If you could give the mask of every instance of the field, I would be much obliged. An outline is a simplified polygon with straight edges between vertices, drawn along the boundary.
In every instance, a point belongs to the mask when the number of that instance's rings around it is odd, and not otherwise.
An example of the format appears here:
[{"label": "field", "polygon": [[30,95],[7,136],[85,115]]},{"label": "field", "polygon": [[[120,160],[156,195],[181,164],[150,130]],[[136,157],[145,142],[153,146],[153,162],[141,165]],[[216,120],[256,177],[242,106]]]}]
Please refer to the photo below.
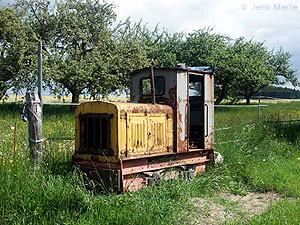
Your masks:
[{"label": "field", "polygon": [[[257,108],[216,108],[215,121],[216,132],[215,133],[216,151],[220,152],[224,158],[224,162],[210,169],[202,176],[198,177],[191,181],[181,180],[166,181],[159,187],[155,186],[133,193],[126,193],[122,195],[116,195],[112,193],[96,194],[85,188],[80,172],[70,164],[71,155],[74,148],[74,141],[64,141],[56,142],[48,141],[44,143],[45,157],[45,164],[42,170],[38,172],[34,171],[30,161],[29,151],[27,147],[27,124],[20,120],[21,105],[12,103],[0,103],[0,224],[211,224],[215,224],[224,222],[228,224],[300,224],[300,151],[300,122],[287,122],[300,119],[300,102],[286,102],[272,103],[268,102],[269,107],[261,107],[262,116],[259,124],[257,117]],[[46,106],[44,108],[44,122],[43,137],[74,137],[74,118],[73,113],[68,106]],[[245,213],[233,199],[237,198],[241,199],[252,194],[261,198],[265,196],[275,196],[277,200],[265,210],[258,211],[256,215]],[[215,215],[222,208],[223,215]],[[212,220],[212,215],[221,220]],[[16,131],[16,142],[14,137]]]}]

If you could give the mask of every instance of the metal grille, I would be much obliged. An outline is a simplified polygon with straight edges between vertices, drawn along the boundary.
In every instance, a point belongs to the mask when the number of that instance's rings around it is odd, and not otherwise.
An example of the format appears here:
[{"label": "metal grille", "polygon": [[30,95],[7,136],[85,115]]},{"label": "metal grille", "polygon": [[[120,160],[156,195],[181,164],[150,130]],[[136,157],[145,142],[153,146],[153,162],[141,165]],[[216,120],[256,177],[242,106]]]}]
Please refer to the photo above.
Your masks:
[{"label": "metal grille", "polygon": [[82,152],[100,154],[109,156],[113,154],[113,151],[109,148],[110,140],[110,121],[111,115],[107,114],[86,114],[79,117],[80,121],[80,149]]}]

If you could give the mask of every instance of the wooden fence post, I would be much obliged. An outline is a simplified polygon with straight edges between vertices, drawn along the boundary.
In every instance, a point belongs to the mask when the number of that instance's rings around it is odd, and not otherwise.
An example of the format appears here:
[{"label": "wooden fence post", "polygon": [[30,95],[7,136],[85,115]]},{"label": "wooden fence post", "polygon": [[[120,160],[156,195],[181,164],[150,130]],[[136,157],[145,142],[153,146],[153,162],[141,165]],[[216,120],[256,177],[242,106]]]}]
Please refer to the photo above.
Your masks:
[{"label": "wooden fence post", "polygon": [[42,112],[41,103],[38,95],[34,93],[30,92],[26,92],[26,113],[28,121],[28,129],[29,137],[28,135],[29,145],[33,162],[35,165],[35,169],[39,169],[41,165],[43,158],[43,150],[42,146],[43,142],[42,133]]}]

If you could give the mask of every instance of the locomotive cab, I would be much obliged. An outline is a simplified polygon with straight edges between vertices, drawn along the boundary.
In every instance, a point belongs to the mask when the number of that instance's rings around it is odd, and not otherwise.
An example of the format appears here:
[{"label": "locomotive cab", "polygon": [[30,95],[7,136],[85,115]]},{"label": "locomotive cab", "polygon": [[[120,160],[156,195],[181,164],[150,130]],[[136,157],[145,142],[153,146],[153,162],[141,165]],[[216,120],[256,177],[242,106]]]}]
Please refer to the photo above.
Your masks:
[{"label": "locomotive cab", "polygon": [[173,110],[174,132],[173,131],[174,141],[174,152],[185,152],[201,150],[210,150],[214,148],[214,135],[213,131],[214,123],[214,86],[213,73],[209,67],[198,67],[184,68],[153,68],[154,77],[155,95],[150,91],[151,83],[150,69],[148,68],[136,71],[132,74],[131,83],[131,102],[142,103],[149,103],[153,102],[153,98],[155,98],[155,102],[171,106]]},{"label": "locomotive cab", "polygon": [[101,189],[108,187],[117,192],[134,191],[153,183],[157,183],[170,169],[182,173],[186,177],[190,178],[204,171],[208,165],[214,163],[214,144],[213,123],[214,118],[213,73],[209,68],[202,67],[190,68],[155,68],[151,67],[135,71],[131,74],[130,103],[104,102],[100,101],[83,103],[76,108],[76,137],[75,152],[72,158],[72,162],[87,174],[88,179],[96,180],[100,185]]}]

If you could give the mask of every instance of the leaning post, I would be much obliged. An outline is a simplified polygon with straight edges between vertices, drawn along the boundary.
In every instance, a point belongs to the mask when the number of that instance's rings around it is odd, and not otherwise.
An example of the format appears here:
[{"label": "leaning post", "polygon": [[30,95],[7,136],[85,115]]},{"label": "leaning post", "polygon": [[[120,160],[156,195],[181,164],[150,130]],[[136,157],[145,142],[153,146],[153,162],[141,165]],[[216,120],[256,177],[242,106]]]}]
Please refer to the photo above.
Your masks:
[{"label": "leaning post", "polygon": [[21,117],[24,122],[28,122],[28,134],[29,146],[32,159],[36,170],[40,169],[43,159],[43,148],[42,143],[43,145],[42,130],[42,115],[43,117],[42,108],[42,42],[39,42],[38,47],[38,51],[37,55],[38,63],[37,73],[38,77],[38,95],[34,92],[26,91],[26,102],[24,106],[22,115]]},{"label": "leaning post", "polygon": [[42,144],[43,140],[42,135],[42,112],[41,103],[38,94],[33,93],[31,92],[27,92],[26,95],[26,116],[28,120],[28,130],[29,136],[28,136],[30,151],[33,163],[35,164],[35,169],[40,169],[42,163],[43,157],[43,151]]}]

